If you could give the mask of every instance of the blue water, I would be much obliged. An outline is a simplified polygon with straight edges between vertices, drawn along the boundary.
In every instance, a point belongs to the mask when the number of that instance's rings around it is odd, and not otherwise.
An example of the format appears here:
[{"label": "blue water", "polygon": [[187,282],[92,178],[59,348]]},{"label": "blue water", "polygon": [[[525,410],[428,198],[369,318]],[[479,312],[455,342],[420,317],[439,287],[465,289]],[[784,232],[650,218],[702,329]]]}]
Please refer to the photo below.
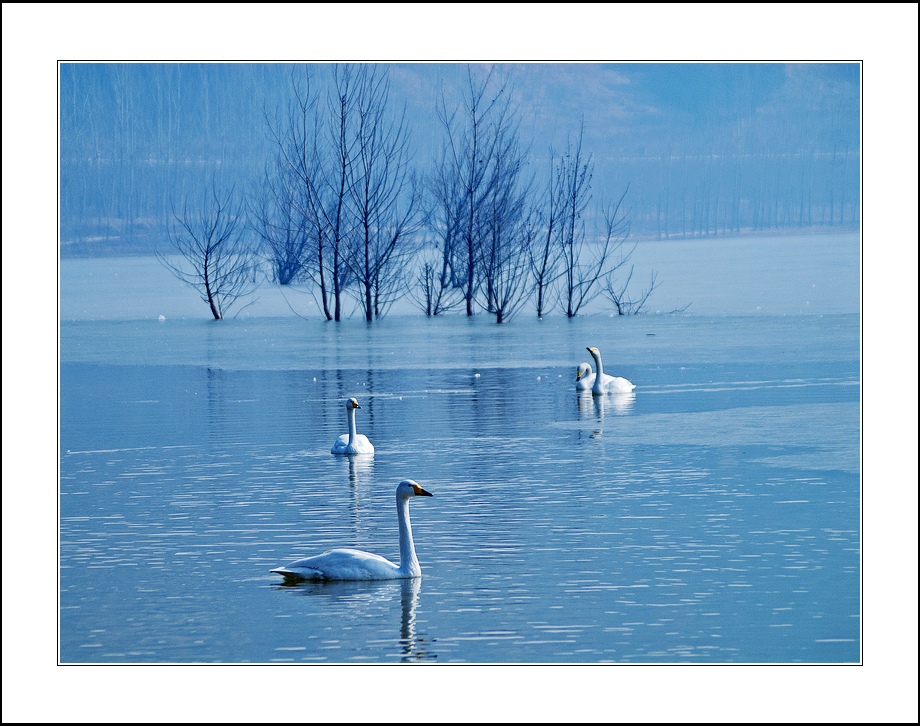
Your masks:
[{"label": "blue water", "polygon": [[[457,315],[431,321],[417,315],[394,315],[369,326],[356,319],[336,325],[291,315],[208,322],[206,317],[130,320],[62,319],[60,383],[60,662],[78,663],[857,663],[861,658],[859,315],[846,313],[783,315],[683,315],[518,319],[505,326]],[[394,489],[400,479],[413,478],[435,495],[412,502],[412,525],[423,576],[418,582],[284,586],[269,569],[334,546],[354,546],[398,560]],[[575,369],[590,344],[601,348],[607,371],[637,383],[635,396],[598,398],[574,392]],[[336,457],[328,449],[346,427],[344,400],[359,398],[358,427],[377,447],[373,458]]]}]

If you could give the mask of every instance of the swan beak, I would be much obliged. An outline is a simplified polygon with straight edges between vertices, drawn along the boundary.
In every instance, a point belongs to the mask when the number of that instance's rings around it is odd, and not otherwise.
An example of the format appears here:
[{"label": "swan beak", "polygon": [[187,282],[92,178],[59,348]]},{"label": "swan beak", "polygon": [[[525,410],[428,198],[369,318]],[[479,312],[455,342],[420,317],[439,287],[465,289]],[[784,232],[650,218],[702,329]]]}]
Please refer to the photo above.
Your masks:
[{"label": "swan beak", "polygon": [[576,376],[576,381],[580,380],[581,376],[581,372],[579,371],[577,371]]},{"label": "swan beak", "polygon": [[433,495],[418,485],[414,485],[413,488],[416,496],[427,496],[432,497]]}]

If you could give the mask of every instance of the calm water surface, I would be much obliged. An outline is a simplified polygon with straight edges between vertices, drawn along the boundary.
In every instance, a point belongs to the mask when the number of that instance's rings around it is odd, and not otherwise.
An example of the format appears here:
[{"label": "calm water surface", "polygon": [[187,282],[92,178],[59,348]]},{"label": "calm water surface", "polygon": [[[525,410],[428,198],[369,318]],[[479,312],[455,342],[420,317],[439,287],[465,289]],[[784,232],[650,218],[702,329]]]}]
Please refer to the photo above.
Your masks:
[{"label": "calm water surface", "polygon": [[[769,316],[665,315],[532,320],[522,316],[506,326],[456,316],[434,321],[399,314],[369,326],[355,319],[338,325],[288,316],[211,322],[201,318],[151,320],[62,320],[60,384],[60,661],[67,663],[707,663],[860,662],[860,316],[836,314]],[[435,496],[412,501],[412,524],[423,577],[413,582],[284,585],[269,569],[334,546],[355,546],[398,560],[394,489],[401,479],[414,478]],[[601,348],[607,370],[639,385],[630,397],[578,395],[573,377],[590,344]],[[346,427],[344,399],[359,398],[358,427],[377,447],[373,457],[333,457],[328,449]]]}]

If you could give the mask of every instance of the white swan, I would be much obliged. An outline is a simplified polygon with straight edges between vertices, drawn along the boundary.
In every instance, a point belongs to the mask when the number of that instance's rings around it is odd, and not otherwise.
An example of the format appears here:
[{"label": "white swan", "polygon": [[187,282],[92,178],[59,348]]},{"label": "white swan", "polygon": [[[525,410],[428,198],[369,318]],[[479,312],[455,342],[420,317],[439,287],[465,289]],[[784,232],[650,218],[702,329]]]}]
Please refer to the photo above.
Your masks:
[{"label": "white swan", "polygon": [[636,386],[625,378],[612,376],[608,375],[603,372],[603,365],[599,349],[595,347],[586,347],[596,363],[596,373],[592,389],[592,395],[602,395],[608,393],[629,393],[633,391]]},{"label": "white swan", "polygon": [[309,580],[381,580],[416,578],[422,576],[414,545],[409,514],[409,499],[416,496],[434,496],[412,480],[404,480],[396,487],[396,498],[399,532],[400,562],[398,566],[381,556],[360,550],[343,548],[328,550],[322,554],[295,561],[285,566],[270,571],[283,576],[286,582]]},{"label": "white swan", "polygon": [[331,453],[336,454],[374,454],[374,447],[364,434],[357,434],[356,429],[355,410],[361,407],[358,402],[353,396],[346,401],[346,408],[348,417],[349,429],[349,433],[339,436],[331,449]]},{"label": "white swan", "polygon": [[586,391],[591,389],[595,379],[595,375],[590,364],[583,362],[579,364],[576,373],[576,390],[581,391]]}]

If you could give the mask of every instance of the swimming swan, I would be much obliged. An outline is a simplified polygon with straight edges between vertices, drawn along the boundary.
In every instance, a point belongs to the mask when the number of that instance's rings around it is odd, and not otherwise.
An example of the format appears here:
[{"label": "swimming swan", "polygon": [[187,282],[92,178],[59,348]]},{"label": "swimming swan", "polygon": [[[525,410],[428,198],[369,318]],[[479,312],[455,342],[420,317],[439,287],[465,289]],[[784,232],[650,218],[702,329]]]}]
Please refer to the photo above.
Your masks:
[{"label": "swimming swan", "polygon": [[608,375],[603,372],[603,365],[600,352],[597,347],[587,347],[595,362],[597,370],[592,388],[592,395],[602,395],[608,393],[629,393],[633,391],[636,386],[625,378],[612,376]]},{"label": "swimming swan", "polygon": [[353,396],[346,401],[346,405],[349,427],[349,433],[339,436],[335,442],[331,450],[332,454],[374,454],[374,447],[366,436],[356,432],[355,409],[361,408],[358,402]]},{"label": "swimming swan", "polygon": [[287,583],[305,580],[383,580],[417,578],[422,576],[414,545],[409,514],[409,499],[416,496],[434,496],[412,480],[404,480],[396,487],[396,498],[399,532],[400,562],[398,566],[381,556],[360,550],[343,548],[328,550],[322,554],[295,561],[285,566],[270,571],[283,575]]},{"label": "swimming swan", "polygon": [[578,366],[576,374],[576,391],[586,391],[591,389],[595,379],[595,375],[590,364],[583,362]]}]

